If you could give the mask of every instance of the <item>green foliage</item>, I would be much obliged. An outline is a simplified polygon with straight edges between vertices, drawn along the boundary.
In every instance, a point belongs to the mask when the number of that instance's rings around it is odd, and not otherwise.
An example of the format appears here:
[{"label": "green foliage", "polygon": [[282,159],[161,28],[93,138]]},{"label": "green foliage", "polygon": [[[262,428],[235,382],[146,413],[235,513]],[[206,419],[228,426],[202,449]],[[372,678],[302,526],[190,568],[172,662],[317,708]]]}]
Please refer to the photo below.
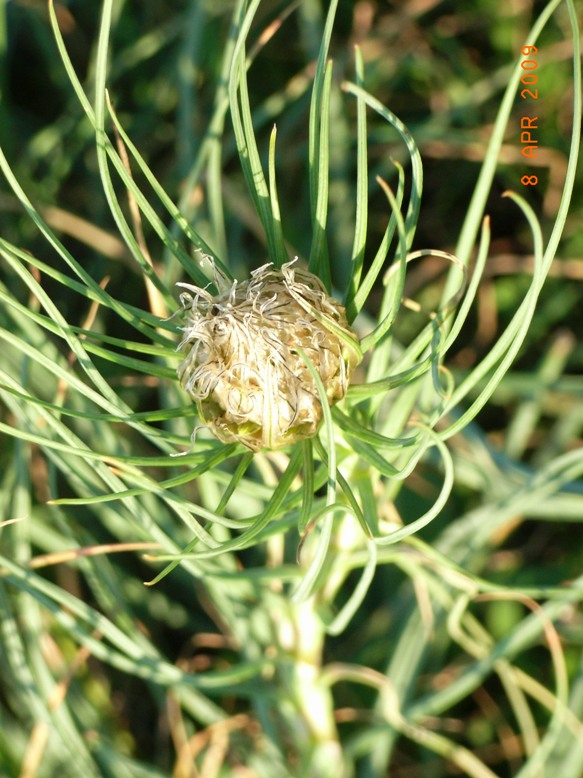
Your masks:
[{"label": "green foliage", "polygon": [[[50,3],[46,18],[32,3],[3,8],[0,124],[3,220],[0,291],[0,478],[0,771],[3,775],[164,776],[446,776],[452,768],[474,777],[583,775],[580,600],[583,595],[580,552],[570,536],[583,517],[580,293],[580,262],[562,252],[578,248],[576,199],[581,105],[579,34],[574,3],[552,0],[532,23],[478,1],[448,14],[437,5],[425,12],[377,9],[366,3],[207,2],[132,4],[103,0],[102,11]],[[213,288],[217,274],[241,279],[268,260],[278,268],[297,253],[344,303],[365,356],[345,399],[329,410],[320,376],[305,358],[326,412],[318,437],[280,451],[251,453],[238,444],[223,445],[202,428],[177,381],[179,327],[176,281]],[[520,132],[521,46],[538,46],[546,119],[540,142],[552,149],[537,167],[515,154]],[[14,51],[28,29],[29,71]],[[541,179],[535,190],[519,183],[534,171]],[[565,88],[551,90],[550,71]],[[511,186],[503,201],[491,196]]]}]

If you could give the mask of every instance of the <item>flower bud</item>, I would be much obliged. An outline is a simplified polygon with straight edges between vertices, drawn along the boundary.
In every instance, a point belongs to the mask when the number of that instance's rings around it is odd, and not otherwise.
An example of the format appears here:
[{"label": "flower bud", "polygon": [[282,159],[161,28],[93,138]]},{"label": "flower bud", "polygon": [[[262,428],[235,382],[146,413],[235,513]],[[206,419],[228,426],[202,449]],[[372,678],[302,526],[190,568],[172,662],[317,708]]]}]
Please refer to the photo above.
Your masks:
[{"label": "flower bud", "polygon": [[200,417],[218,439],[226,443],[238,441],[255,452],[262,448],[275,449],[316,435],[323,416],[321,402],[315,382],[299,349],[303,350],[321,379],[330,406],[342,399],[346,392],[351,374],[362,357],[354,334],[348,324],[343,306],[328,294],[319,278],[300,266],[296,258],[277,269],[268,264],[252,272],[250,279],[239,284],[235,281],[230,288],[214,297],[204,290],[194,286],[183,284],[190,292],[181,294],[185,322],[183,339],[179,347],[187,352],[178,369],[179,382],[197,404]]}]

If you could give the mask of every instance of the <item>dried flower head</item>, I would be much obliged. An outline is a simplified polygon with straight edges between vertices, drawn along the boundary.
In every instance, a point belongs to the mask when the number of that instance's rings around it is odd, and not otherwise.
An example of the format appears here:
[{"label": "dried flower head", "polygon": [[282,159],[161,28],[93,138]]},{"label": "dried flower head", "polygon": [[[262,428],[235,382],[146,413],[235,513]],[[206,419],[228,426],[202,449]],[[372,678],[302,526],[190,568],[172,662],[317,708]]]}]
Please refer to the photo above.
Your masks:
[{"label": "dried flower head", "polygon": [[343,306],[328,294],[319,278],[301,267],[296,259],[276,269],[270,264],[253,271],[249,280],[232,286],[214,297],[205,290],[188,284],[180,284],[190,291],[181,294],[185,322],[183,339],[179,347],[188,352],[177,370],[181,385],[197,403],[199,415],[220,441],[227,442],[239,441],[255,452],[263,448],[274,449],[316,435],[323,416],[318,390],[300,349],[304,352],[319,375],[331,405],[344,398],[350,377],[361,356],[355,336],[348,324]]}]

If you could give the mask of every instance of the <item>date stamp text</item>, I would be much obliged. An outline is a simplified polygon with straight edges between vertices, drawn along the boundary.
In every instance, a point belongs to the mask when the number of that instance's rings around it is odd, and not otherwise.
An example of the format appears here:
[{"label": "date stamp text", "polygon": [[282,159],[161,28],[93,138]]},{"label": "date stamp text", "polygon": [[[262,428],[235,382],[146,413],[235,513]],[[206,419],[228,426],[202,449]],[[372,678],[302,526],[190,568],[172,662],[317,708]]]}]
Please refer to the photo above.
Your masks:
[{"label": "date stamp text", "polygon": [[[538,53],[538,48],[532,45],[522,46],[521,52],[524,58],[521,63],[521,67],[524,72],[521,78],[521,83],[523,87],[520,92],[521,99],[528,102],[539,100],[538,77],[536,73],[538,65],[536,57]],[[520,120],[520,133],[521,153],[524,157],[532,159],[537,158],[538,146],[538,117],[524,114]],[[523,175],[520,180],[524,186],[536,186],[538,182],[538,175]]]}]

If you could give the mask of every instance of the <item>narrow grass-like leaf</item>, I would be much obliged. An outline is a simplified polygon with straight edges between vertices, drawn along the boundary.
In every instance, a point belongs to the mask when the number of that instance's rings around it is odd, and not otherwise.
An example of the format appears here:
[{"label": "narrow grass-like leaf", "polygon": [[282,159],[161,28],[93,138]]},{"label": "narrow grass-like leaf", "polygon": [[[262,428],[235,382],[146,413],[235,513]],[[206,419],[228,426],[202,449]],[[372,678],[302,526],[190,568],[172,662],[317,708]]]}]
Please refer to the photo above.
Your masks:
[{"label": "narrow grass-like leaf", "polygon": [[444,469],[444,481],[438,497],[432,506],[425,514],[401,529],[395,531],[384,537],[375,540],[380,545],[394,544],[416,532],[420,529],[426,526],[438,516],[450,495],[454,480],[454,468],[452,458],[446,446],[434,437],[434,441],[440,453]]},{"label": "narrow grass-like leaf", "polygon": [[266,234],[270,261],[277,265],[282,262],[283,248],[277,238],[279,228],[275,226],[277,222],[272,212],[270,200],[270,194],[265,178],[256,142],[247,85],[247,75],[245,49],[245,43],[252,22],[259,5],[259,0],[252,0],[240,23],[239,33],[233,56],[233,61],[229,82],[230,106],[238,152],[247,187]]},{"label": "narrow grass-like leaf", "polygon": [[[366,302],[377,279],[386,263],[390,245],[397,225],[397,212],[400,216],[400,211],[404,194],[405,179],[403,167],[395,162],[398,173],[398,188],[395,196],[396,212],[391,209],[391,216],[376,254],[364,279],[357,288],[355,287],[348,298],[346,303],[348,320],[352,322]],[[384,297],[380,315],[386,314],[387,308],[391,307],[388,300]]]},{"label": "narrow grass-like leaf", "polygon": [[363,338],[361,342],[361,347],[364,353],[378,343],[391,327],[398,313],[404,287],[407,257],[407,246],[406,225],[399,211],[397,202],[390,188],[383,182],[379,181],[389,201],[396,224],[399,238],[399,258],[397,263],[390,268],[397,270],[387,277],[391,280],[395,275],[397,280],[394,284],[386,283],[385,298],[391,300],[389,310],[372,332]]},{"label": "narrow grass-like leaf", "polygon": [[412,187],[405,219],[407,250],[411,247],[413,240],[418,219],[423,185],[423,168],[419,150],[409,130],[398,117],[381,103],[356,84],[345,82],[342,89],[362,100],[371,108],[396,129],[406,145],[411,161]]},{"label": "narrow grass-like leaf", "polygon": [[312,441],[309,439],[302,442],[303,452],[303,471],[302,469],[304,496],[302,502],[302,508],[300,520],[298,526],[299,537],[303,537],[311,517],[312,513],[314,490],[314,471],[313,448]]},{"label": "narrow grass-like leaf", "polygon": [[[129,241],[128,245],[134,257],[144,272],[153,279],[152,268],[144,259],[132,233],[121,211],[109,172],[107,158],[111,160],[124,185],[135,199],[144,215],[162,240],[172,251],[177,260],[181,263],[191,278],[200,286],[205,286],[209,283],[207,278],[162,223],[126,169],[122,161],[109,140],[105,131],[105,84],[107,64],[107,52],[111,11],[111,2],[104,1],[96,73],[96,107],[94,111],[75,72],[67,52],[52,5],[49,5],[53,30],[61,58],[76,95],[97,134],[97,151],[104,188],[113,215],[125,240]],[[201,238],[199,244],[203,246]]]},{"label": "narrow grass-like leaf", "polygon": [[346,627],[362,603],[371,585],[377,565],[377,548],[374,542],[370,540],[367,543],[368,559],[366,564],[363,569],[362,574],[357,584],[346,603],[330,624],[327,625],[326,630],[328,634],[337,635],[344,631]]},{"label": "narrow grass-like leaf", "polygon": [[[354,298],[360,283],[364,260],[368,222],[368,160],[366,107],[364,101],[357,97],[357,171],[355,195],[356,199],[356,206],[354,236],[351,258],[351,273],[349,286],[347,287],[344,302],[351,322],[354,317],[350,304]],[[355,78],[357,86],[364,87],[364,68],[361,50],[355,45]]]},{"label": "narrow grass-like leaf", "polygon": [[[476,185],[473,191],[466,218],[462,227],[457,245],[454,253],[463,264],[468,264],[471,251],[483,219],[485,206],[496,170],[500,148],[504,140],[507,125],[512,111],[515,105],[515,97],[524,71],[521,66],[521,62],[517,61],[503,97],[491,132],[488,146]],[[538,16],[525,44],[535,44],[544,28],[560,4],[562,0],[551,0]],[[445,299],[451,296],[451,287],[446,283],[443,294]],[[572,3],[568,1],[568,7],[572,7]]]},{"label": "narrow grass-like leaf", "polygon": [[469,389],[497,363],[499,363],[480,395],[462,415],[440,435],[442,439],[448,438],[470,421],[486,403],[515,358],[528,332],[529,327],[546,273],[544,265],[542,236],[539,224],[531,207],[521,198],[515,195],[510,195],[526,216],[533,233],[535,257],[535,272],[529,289],[522,303],[508,326],[495,345],[481,362],[455,391],[446,406],[445,412],[456,405],[467,393]]},{"label": "narrow grass-like leaf", "polygon": [[302,581],[291,595],[294,602],[303,602],[311,593],[324,564],[330,541],[335,512],[337,483],[336,476],[336,445],[334,437],[334,430],[331,413],[326,392],[319,374],[303,349],[298,344],[297,349],[307,366],[318,391],[318,394],[322,408],[323,424],[327,442],[326,448],[328,471],[326,507],[322,513],[324,517],[320,530],[315,553]]},{"label": "narrow grass-like leaf", "polygon": [[[172,219],[172,225],[176,225],[194,246],[200,250],[205,256],[211,256],[214,263],[225,277],[232,281],[232,275],[229,269],[217,254],[193,228],[181,211],[174,203],[158,181],[135,145],[122,126],[107,95],[109,113],[117,131],[156,195]],[[191,277],[201,283],[202,279],[199,272],[195,272]],[[183,265],[189,274],[194,266],[191,262]],[[222,212],[215,203],[213,213]],[[168,247],[171,251],[177,243],[168,243]],[[215,218],[222,224],[222,216]],[[184,259],[184,254],[179,255]]]},{"label": "narrow grass-like leaf", "polygon": [[273,228],[275,249],[277,253],[274,262],[275,266],[279,268],[290,258],[286,255],[281,220],[281,216],[277,190],[275,158],[275,152],[277,133],[275,124],[270,137],[269,156],[269,192],[271,208],[271,212],[273,216]]},{"label": "narrow grass-like leaf", "polygon": [[328,135],[322,132],[320,118],[324,112],[329,112],[329,99],[325,98],[326,82],[326,73],[330,66],[327,64],[331,37],[339,0],[331,0],[327,14],[319,51],[310,106],[309,125],[309,150],[308,154],[311,216],[313,234],[310,255],[310,269],[324,281],[329,289],[330,279],[329,259],[327,254],[316,253],[313,243],[317,240],[322,243],[321,250],[325,248],[321,231],[322,225],[318,220],[318,211],[327,200],[320,192],[320,187],[328,185],[328,165],[323,169],[323,156],[328,156]]},{"label": "narrow grass-like leaf", "polygon": [[328,62],[323,75],[323,82],[321,90],[318,127],[320,134],[318,148],[318,157],[310,161],[310,166],[314,165],[317,170],[317,195],[314,210],[312,229],[313,233],[309,261],[309,269],[323,281],[329,291],[331,284],[331,280],[326,233],[328,206],[329,180],[329,146],[330,94],[332,78],[332,62]]}]

